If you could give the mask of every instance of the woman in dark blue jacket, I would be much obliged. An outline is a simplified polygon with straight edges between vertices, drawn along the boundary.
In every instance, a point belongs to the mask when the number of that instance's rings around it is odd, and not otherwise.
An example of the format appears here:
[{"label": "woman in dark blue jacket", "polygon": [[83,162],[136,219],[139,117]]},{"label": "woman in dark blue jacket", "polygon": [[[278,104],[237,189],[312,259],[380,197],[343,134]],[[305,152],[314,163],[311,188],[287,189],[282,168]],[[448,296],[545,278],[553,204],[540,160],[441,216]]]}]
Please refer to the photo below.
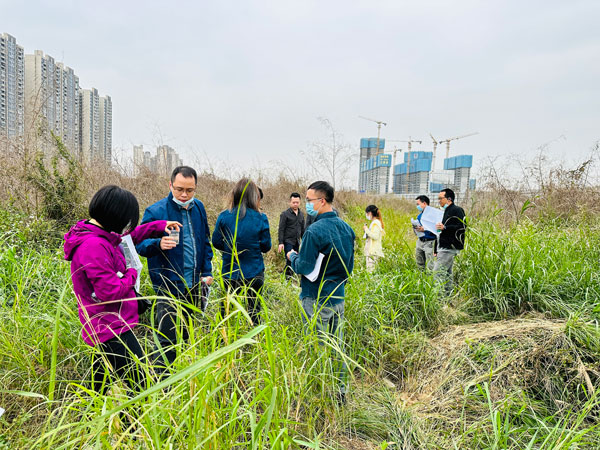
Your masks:
[{"label": "woman in dark blue jacket", "polygon": [[[259,212],[260,192],[255,183],[243,177],[235,186],[230,194],[228,209],[222,212],[218,217],[212,237],[213,246],[222,252],[222,274],[226,287],[230,292],[245,291],[248,302],[248,311],[253,323],[257,325],[260,321],[259,315],[261,306],[256,297],[264,285],[264,272],[265,268],[262,253],[268,252],[271,248],[271,240],[267,215]],[[221,308],[222,317],[226,316],[225,301]]]}]

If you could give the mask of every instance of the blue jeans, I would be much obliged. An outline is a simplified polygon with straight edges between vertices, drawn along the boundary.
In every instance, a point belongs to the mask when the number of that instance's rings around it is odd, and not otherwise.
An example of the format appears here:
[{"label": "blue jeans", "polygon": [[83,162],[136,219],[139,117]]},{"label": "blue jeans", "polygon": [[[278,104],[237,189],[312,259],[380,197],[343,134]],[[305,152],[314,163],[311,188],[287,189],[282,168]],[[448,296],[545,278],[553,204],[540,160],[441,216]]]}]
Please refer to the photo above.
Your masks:
[{"label": "blue jeans", "polygon": [[[344,351],[343,329],[344,317],[344,301],[331,306],[327,306],[319,305],[314,298],[306,297],[301,300],[304,313],[302,315],[303,323],[308,327],[312,327],[313,325],[319,336],[319,345],[323,347],[325,335],[333,336],[337,342],[342,352]],[[338,367],[337,373],[340,392],[346,394],[346,387],[345,383],[347,372],[347,367],[343,357],[338,355],[335,359]]]}]

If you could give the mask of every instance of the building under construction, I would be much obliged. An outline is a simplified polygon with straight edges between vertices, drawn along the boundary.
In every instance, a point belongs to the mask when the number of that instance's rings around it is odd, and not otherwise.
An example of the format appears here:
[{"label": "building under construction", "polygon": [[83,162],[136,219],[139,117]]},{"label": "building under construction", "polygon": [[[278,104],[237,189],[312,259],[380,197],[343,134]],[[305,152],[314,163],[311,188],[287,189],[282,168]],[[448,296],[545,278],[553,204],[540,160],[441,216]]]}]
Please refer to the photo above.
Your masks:
[{"label": "building under construction", "polygon": [[[445,158],[443,164],[443,172],[435,172],[435,149],[440,142],[434,141],[434,152],[422,151],[410,151],[411,143],[421,141],[401,141],[408,142],[409,151],[404,154],[404,161],[400,164],[395,164],[395,154],[400,150],[396,149],[394,153],[394,165],[392,171],[392,154],[384,154],[385,144],[385,139],[375,138],[361,138],[360,144],[359,192],[373,194],[385,194],[390,192],[408,198],[419,195],[436,193],[445,188],[450,188],[455,191],[457,198],[464,198],[470,190],[475,189],[475,180],[470,178],[473,159],[473,155],[461,155]],[[446,143],[446,156],[449,151],[449,142],[469,135],[440,141]]]},{"label": "building under construction", "polygon": [[444,159],[444,170],[448,171],[453,174],[452,186],[451,187],[456,193],[466,193],[470,188],[470,174],[472,166],[473,156],[471,155],[460,155]]},{"label": "building under construction", "polygon": [[385,139],[371,138],[362,138],[360,141],[360,155],[359,178],[359,192],[374,194],[383,194],[388,193],[388,188],[390,179],[391,155],[383,153],[385,146]]},{"label": "building under construction", "polygon": [[404,162],[394,167],[393,194],[405,194],[424,193],[428,192],[429,177],[432,166],[433,152],[417,151],[415,152],[408,152],[404,154]]},{"label": "building under construction", "polygon": [[470,178],[473,155],[460,155],[444,159],[444,172],[438,173],[432,171],[432,164],[433,152],[416,151],[404,154],[404,163],[394,166],[393,193],[409,197],[429,193],[436,193],[445,188],[451,188],[458,197],[464,197],[468,191],[475,188],[475,180]]}]

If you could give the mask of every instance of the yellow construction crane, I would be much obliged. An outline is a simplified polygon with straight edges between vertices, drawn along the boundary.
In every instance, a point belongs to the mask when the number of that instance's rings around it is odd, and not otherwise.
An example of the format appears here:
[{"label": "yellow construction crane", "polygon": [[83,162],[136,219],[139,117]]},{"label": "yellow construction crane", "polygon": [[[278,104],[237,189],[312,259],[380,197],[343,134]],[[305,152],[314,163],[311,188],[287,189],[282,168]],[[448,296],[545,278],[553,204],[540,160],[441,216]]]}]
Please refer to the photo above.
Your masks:
[{"label": "yellow construction crane", "polygon": [[473,133],[472,133],[447,139],[439,141],[440,145],[442,143],[446,143],[446,158],[450,157],[449,156],[450,144],[451,141],[461,139],[467,137],[468,137],[479,134],[479,132],[475,132]]},{"label": "yellow construction crane", "polygon": [[379,120],[372,119],[362,116],[358,116],[359,118],[373,122],[377,123],[378,128],[377,137],[376,149],[375,154],[379,154],[379,148],[380,136],[381,126],[387,126],[387,123]]}]

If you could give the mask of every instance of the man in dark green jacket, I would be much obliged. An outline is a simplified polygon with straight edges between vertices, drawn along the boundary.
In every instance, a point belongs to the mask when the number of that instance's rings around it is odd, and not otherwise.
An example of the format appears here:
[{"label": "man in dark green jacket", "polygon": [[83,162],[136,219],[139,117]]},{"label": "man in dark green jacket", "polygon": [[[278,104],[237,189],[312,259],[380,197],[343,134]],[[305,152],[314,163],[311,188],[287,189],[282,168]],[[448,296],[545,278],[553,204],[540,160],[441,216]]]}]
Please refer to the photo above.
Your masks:
[{"label": "man in dark green jacket", "polygon": [[455,199],[455,194],[451,189],[447,188],[440,191],[438,198],[439,201],[444,210],[443,218],[441,223],[436,224],[436,228],[441,231],[439,237],[437,257],[434,267],[434,275],[436,280],[444,285],[445,294],[449,295],[452,289],[453,284],[452,277],[452,271],[454,260],[458,254],[464,247],[464,240],[466,225],[464,210],[454,203]]},{"label": "man in dark green jacket", "polygon": [[[342,220],[334,213],[331,205],[334,198],[334,188],[325,181],[316,181],[309,186],[306,196],[306,208],[307,214],[315,217],[315,221],[305,233],[299,253],[293,250],[287,253],[292,269],[301,276],[301,292],[300,297],[304,311],[303,320],[307,325],[313,325],[320,335],[331,334],[343,345],[343,333],[342,328],[344,316],[345,284],[353,270],[354,260],[354,246],[355,234],[351,227]],[[346,389],[344,380],[346,371],[345,363],[341,361],[339,373],[340,380],[339,401],[345,402]]]}]

